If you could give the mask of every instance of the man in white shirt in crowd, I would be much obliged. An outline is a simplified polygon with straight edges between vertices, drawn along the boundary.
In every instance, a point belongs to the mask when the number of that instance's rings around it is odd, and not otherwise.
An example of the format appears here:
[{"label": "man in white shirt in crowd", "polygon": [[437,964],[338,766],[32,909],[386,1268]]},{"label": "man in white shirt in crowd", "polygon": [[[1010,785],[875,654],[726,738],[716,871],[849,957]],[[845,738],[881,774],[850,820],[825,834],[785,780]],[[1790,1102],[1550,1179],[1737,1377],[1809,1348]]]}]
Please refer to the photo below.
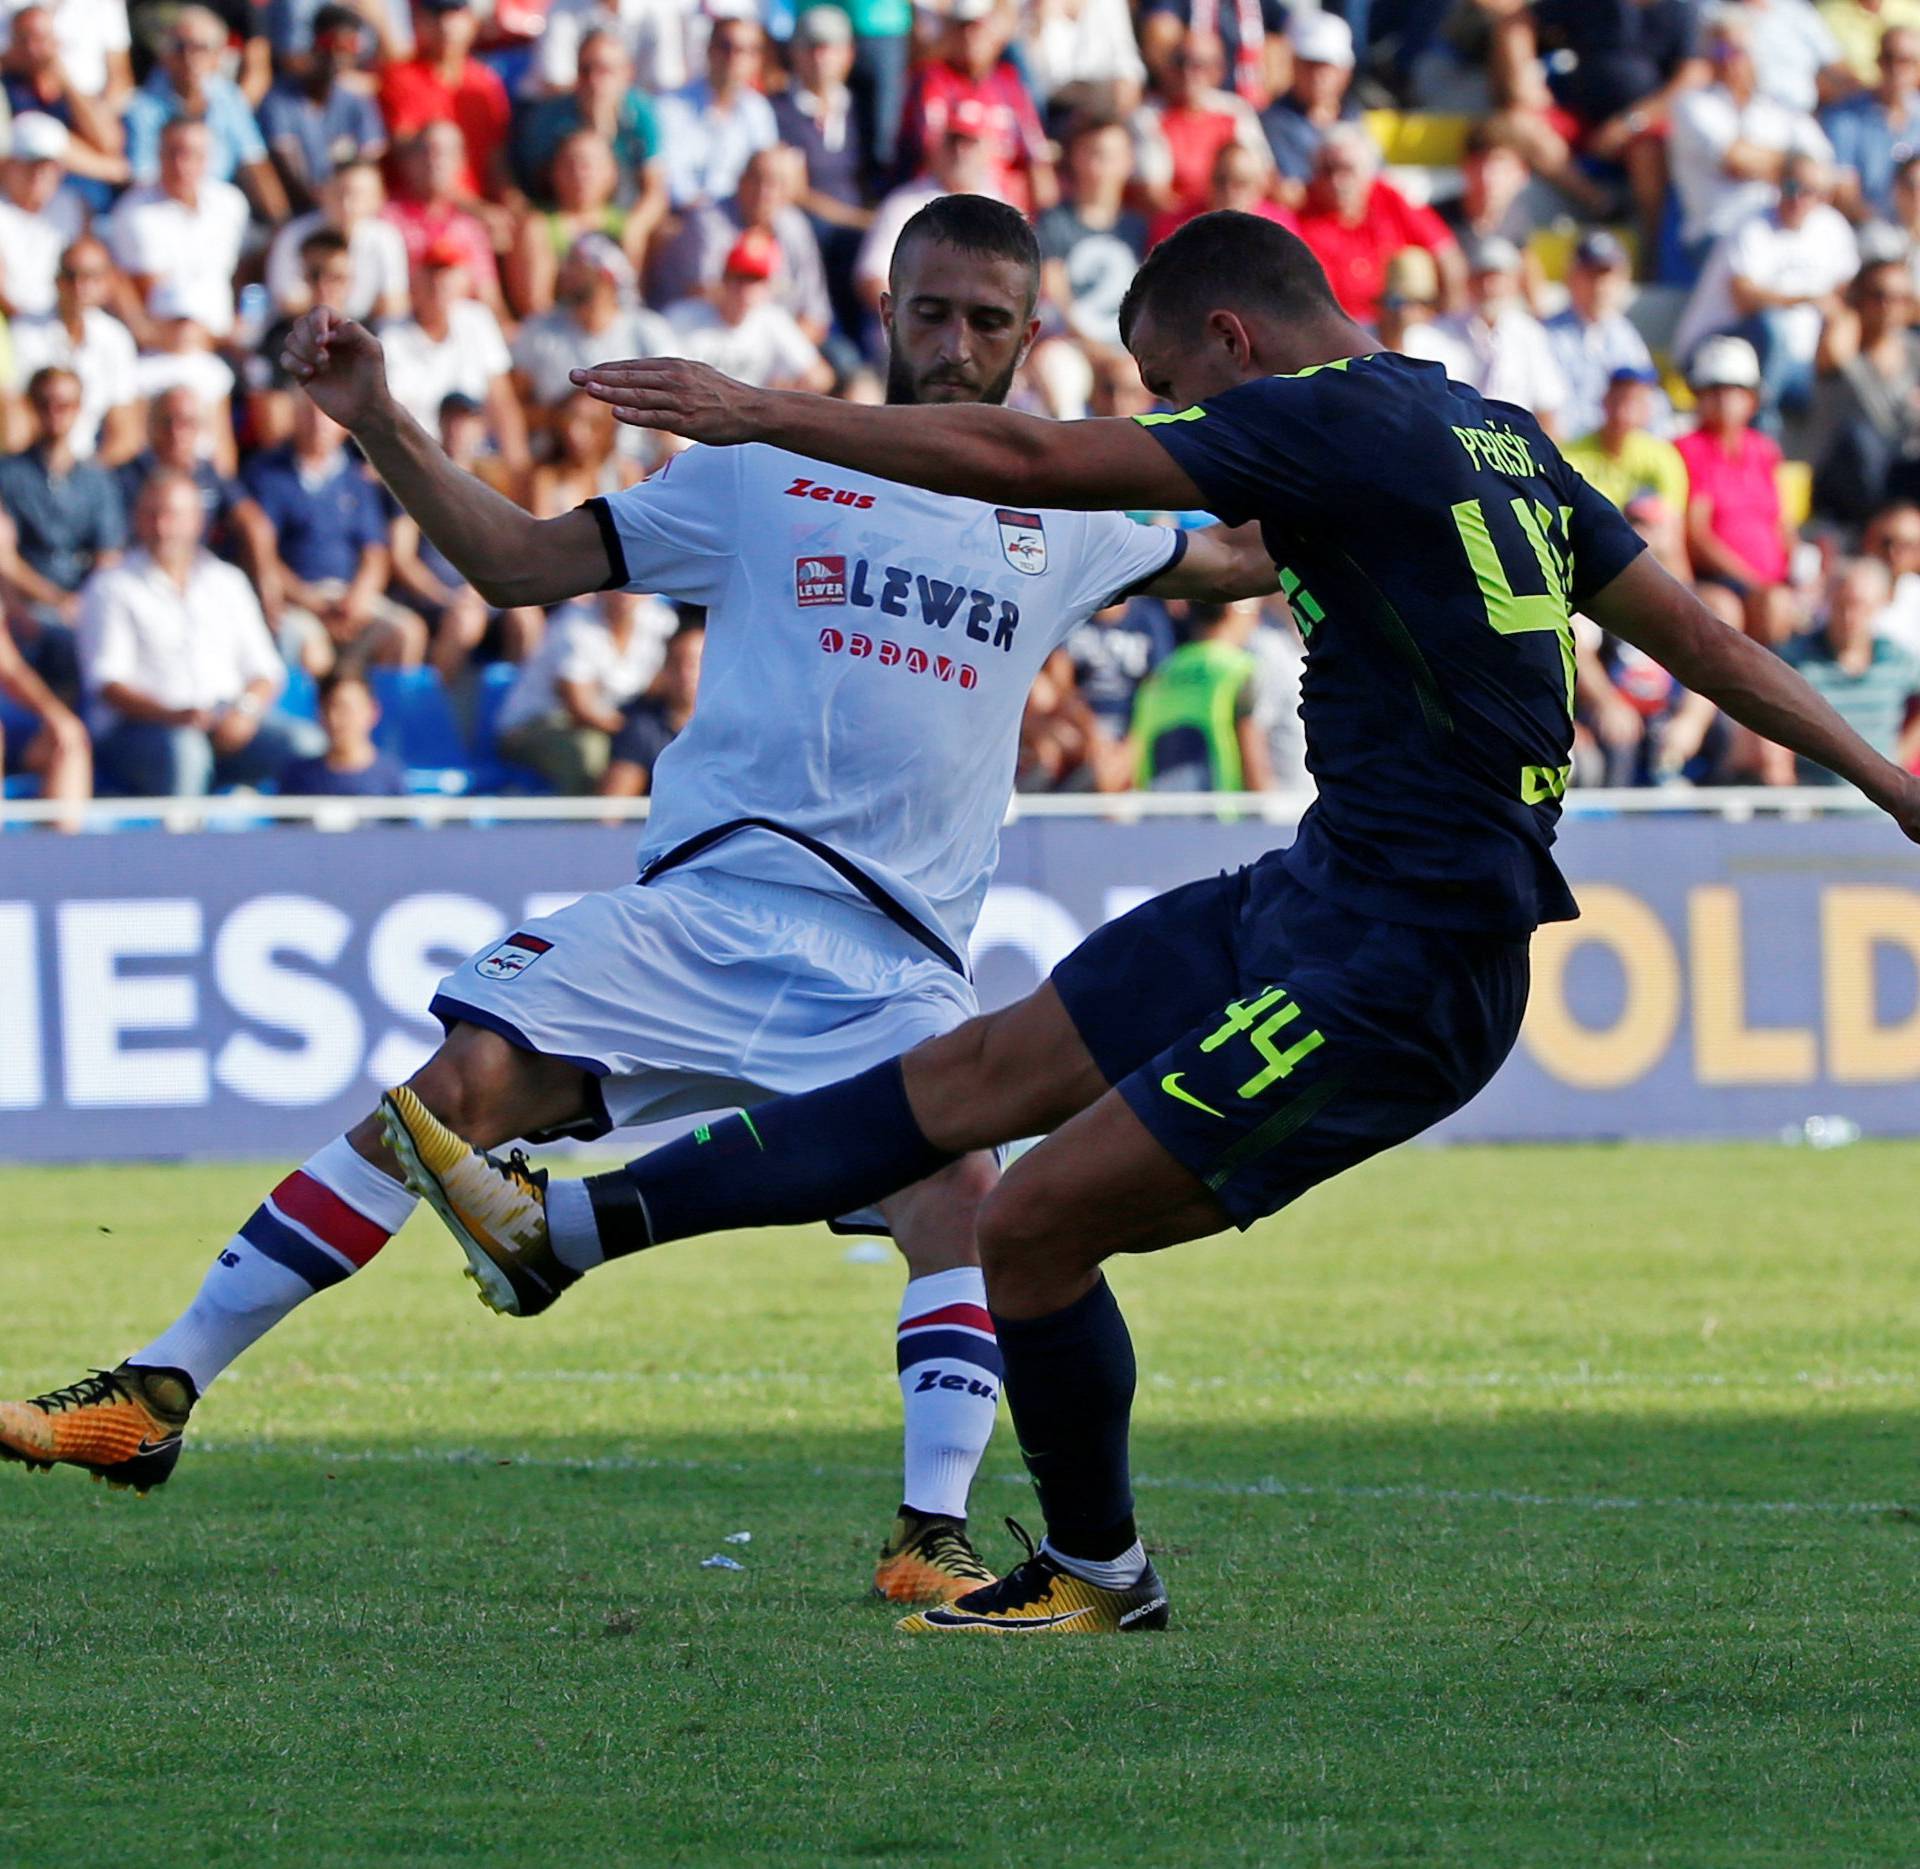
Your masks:
[{"label": "man in white shirt in crowd", "polygon": [[[69,88],[117,120],[133,89],[129,8],[119,0],[55,0],[38,8],[50,15],[59,62]],[[29,8],[8,0],[0,33],[10,38],[13,20]]]},{"label": "man in white shirt in crowd", "polygon": [[887,287],[894,248],[905,225],[934,199],[951,194],[985,195],[995,199],[986,139],[990,121],[984,106],[973,99],[961,99],[949,113],[945,133],[934,143],[927,172],[894,189],[881,199],[854,264],[855,293],[868,311],[876,311]]},{"label": "man in white shirt in crowd", "polygon": [[542,410],[554,407],[574,392],[569,372],[608,357],[645,357],[673,353],[673,337],[666,320],[640,303],[633,266],[617,242],[604,233],[590,233],[576,240],[556,273],[554,306],[526,320],[511,346],[511,361],[526,400]]},{"label": "man in white shirt in crowd", "polygon": [[132,283],[132,301],[126,312],[137,333],[145,322],[147,299],[162,280],[179,287],[198,322],[218,339],[230,335],[234,321],[233,282],[249,220],[248,203],[239,189],[210,175],[210,134],[204,122],[178,117],[160,131],[158,181],[127,191],[103,229],[116,262]]},{"label": "man in white shirt in crowd", "polygon": [[758,88],[764,57],[764,33],[750,12],[745,18],[730,14],[714,20],[708,40],[705,77],[658,101],[658,114],[671,206],[677,211],[731,199],[750,155],[779,141],[772,106]]},{"label": "man in white shirt in crowd", "polygon": [[1522,256],[1512,242],[1498,236],[1477,241],[1469,253],[1469,303],[1463,312],[1436,321],[1435,331],[1455,351],[1460,361],[1449,361],[1449,375],[1472,386],[1489,398],[1515,403],[1533,412],[1550,435],[1564,434],[1563,412],[1568,400],[1567,384],[1545,330],[1525,305],[1521,290]]},{"label": "man in white shirt in crowd", "polygon": [[1625,309],[1630,288],[1631,258],[1622,242],[1606,229],[1594,229],[1579,241],[1567,279],[1569,303],[1543,325],[1568,386],[1568,401],[1563,418],[1563,434],[1572,438],[1589,434],[1601,425],[1607,388],[1619,371],[1652,372],[1654,365],[1647,344]]},{"label": "man in white shirt in crowd", "polygon": [[111,257],[100,238],[87,234],[72,242],[60,259],[54,308],[44,315],[17,318],[11,323],[16,391],[8,397],[10,419],[16,427],[25,427],[24,397],[24,387],[42,367],[57,366],[73,371],[81,386],[81,412],[70,442],[77,459],[99,458],[110,466],[131,458],[140,447],[139,393],[135,381],[136,346],[125,325],[105,309],[116,284]]},{"label": "man in white shirt in crowd", "polygon": [[1831,144],[1810,114],[1793,110],[1762,93],[1748,23],[1737,10],[1716,18],[1709,47],[1716,82],[1684,93],[1672,107],[1670,150],[1673,183],[1681,209],[1680,237],[1695,268],[1704,264],[1712,242],[1773,202],[1789,155],[1802,153],[1831,158]]},{"label": "man in white shirt in crowd", "polygon": [[786,311],[773,300],[773,281],[780,263],[778,243],[762,230],[751,230],[736,240],[710,298],[683,301],[668,312],[673,332],[673,353],[698,360],[760,387],[825,391],[832,387],[833,373],[817,347]]},{"label": "man in white shirt in crowd", "polygon": [[188,477],[164,470],[147,481],[134,518],[139,547],[124,562],[95,574],[82,593],[79,648],[102,787],[137,796],[198,796],[217,784],[271,780],[296,755],[320,750],[317,730],[272,712],[286,675],[245,575],[201,548],[202,501]]},{"label": "man in white shirt in crowd", "polygon": [[86,228],[86,209],[67,183],[65,160],[71,139],[67,128],[51,116],[31,111],[13,119],[5,160],[0,161],[0,311],[10,317],[46,315],[55,308],[60,254]]},{"label": "man in white shirt in crowd", "polygon": [[1810,0],[1725,0],[1723,12],[1742,22],[1749,36],[1762,94],[1795,111],[1811,112],[1855,85],[1838,41]]},{"label": "man in white shirt in crowd", "polygon": [[462,252],[444,241],[431,246],[412,276],[413,317],[387,326],[381,331],[389,385],[396,400],[425,428],[434,429],[441,404],[451,394],[465,395],[486,409],[495,446],[503,460],[517,470],[526,466],[528,445],[524,417],[511,385],[512,359],[494,313],[473,294],[472,278]]},{"label": "man in white shirt in crowd", "polygon": [[1833,170],[1825,158],[1797,153],[1786,160],[1777,202],[1744,220],[1716,245],[1674,337],[1674,354],[1684,361],[1707,336],[1733,330],[1753,343],[1762,365],[1762,415],[1770,421],[1782,408],[1798,413],[1812,398],[1815,356],[1824,322],[1859,269],[1859,250],[1852,226],[1832,204]]},{"label": "man in white shirt in crowd", "polygon": [[386,194],[379,167],[371,161],[355,159],[336,168],[319,187],[320,206],[287,222],[275,235],[266,254],[265,281],[277,311],[290,318],[306,312],[314,302],[303,268],[302,249],[310,235],[328,228],[346,239],[352,267],[352,283],[346,301],[347,315],[360,319],[385,319],[405,316],[408,303],[408,262],[405,242],[397,227],[384,217]]}]

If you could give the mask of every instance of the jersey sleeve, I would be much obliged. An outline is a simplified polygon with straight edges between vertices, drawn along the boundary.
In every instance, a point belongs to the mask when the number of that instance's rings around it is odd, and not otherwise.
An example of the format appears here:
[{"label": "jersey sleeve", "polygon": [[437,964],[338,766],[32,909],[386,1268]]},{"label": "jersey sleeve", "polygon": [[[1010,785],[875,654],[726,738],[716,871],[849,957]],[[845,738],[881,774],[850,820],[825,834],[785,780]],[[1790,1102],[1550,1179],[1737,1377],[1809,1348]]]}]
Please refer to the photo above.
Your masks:
[{"label": "jersey sleeve", "polygon": [[607,548],[611,573],[605,588],[656,594],[709,607],[720,601],[740,545],[739,481],[741,449],[696,446],[674,457],[654,475],[632,487],[587,501]]},{"label": "jersey sleeve", "polygon": [[1565,477],[1562,496],[1572,510],[1568,526],[1572,555],[1572,596],[1576,607],[1583,605],[1628,567],[1647,546],[1616,506],[1564,461],[1559,466]]},{"label": "jersey sleeve", "polygon": [[1271,515],[1274,506],[1287,501],[1309,502],[1325,484],[1327,456],[1335,441],[1318,417],[1319,396],[1313,378],[1273,377],[1246,383],[1184,411],[1133,417],[1165,448],[1198,488],[1209,511],[1230,526]]},{"label": "jersey sleeve", "polygon": [[1163,575],[1183,558],[1188,542],[1186,533],[1165,527],[1144,525],[1112,512],[1087,514],[1079,559],[1072,569],[1071,592],[1060,619],[1060,640],[1076,625]]}]

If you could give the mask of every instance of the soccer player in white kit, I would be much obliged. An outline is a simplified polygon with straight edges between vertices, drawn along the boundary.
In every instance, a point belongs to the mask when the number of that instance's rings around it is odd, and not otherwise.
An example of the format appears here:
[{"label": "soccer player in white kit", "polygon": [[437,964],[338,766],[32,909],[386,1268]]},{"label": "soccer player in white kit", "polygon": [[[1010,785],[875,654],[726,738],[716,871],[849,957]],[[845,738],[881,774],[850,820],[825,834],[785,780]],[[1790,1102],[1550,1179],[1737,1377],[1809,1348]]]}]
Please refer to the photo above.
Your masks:
[{"label": "soccer player in white kit", "polygon": [[[1129,590],[1227,598],[1272,589],[1273,568],[1253,535],[1149,529],[1115,515],[1020,511],[940,497],[768,448],[689,450],[642,485],[540,522],[457,468],[387,394],[379,343],[360,326],[316,312],[291,337],[287,361],[318,403],[349,429],[410,514],[491,603],[546,603],[618,586],[707,606],[701,692],[690,724],[660,759],[638,880],[529,922],[449,974],[431,1004],[447,1035],[410,1090],[459,1137],[479,1148],[739,1107],[847,1077],[960,1025],[978,1010],[965,957],[993,866],[1028,690],[1069,630]],[[24,1403],[0,1403],[0,1452],[41,1466],[63,1461],[145,1491],[171,1474],[191,1406],[230,1362],[301,1303],[367,1265],[416,1204],[376,1119],[370,1116],[282,1181],[222,1251],[183,1317],[117,1368]],[[965,1537],[967,1494],[994,1424],[1001,1370],[973,1239],[974,1212],[998,1173],[990,1156],[973,1155],[884,1203],[877,1216],[909,1263],[895,1346],[906,1415],[903,1503],[876,1570],[875,1588],[899,1601],[943,1600],[991,1579]],[[1034,335],[1039,255],[1025,220],[983,197],[952,196],[923,209],[898,243],[887,317],[893,402],[1001,401]],[[525,1278],[482,1291],[494,1308],[530,1316],[558,1292]]]}]

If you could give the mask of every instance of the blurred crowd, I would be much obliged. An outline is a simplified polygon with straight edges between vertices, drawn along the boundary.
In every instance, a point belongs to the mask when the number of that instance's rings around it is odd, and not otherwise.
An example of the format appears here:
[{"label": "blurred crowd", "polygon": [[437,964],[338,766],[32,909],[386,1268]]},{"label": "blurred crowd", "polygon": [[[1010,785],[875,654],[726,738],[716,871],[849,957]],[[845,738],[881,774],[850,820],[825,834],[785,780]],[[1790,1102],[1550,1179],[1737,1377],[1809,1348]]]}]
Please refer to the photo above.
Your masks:
[{"label": "blurred crowd", "polygon": [[[885,392],[878,300],[900,226],[937,193],[985,192],[1032,215],[1044,260],[1042,335],[1014,388],[1017,405],[1062,419],[1149,406],[1116,330],[1120,298],[1145,251],[1195,213],[1232,206],[1295,228],[1379,342],[1534,411],[1578,465],[1721,616],[1787,657],[1884,751],[1920,758],[1920,0],[846,0],[797,8],[785,0],[1,0],[0,315],[0,723],[9,796],[174,795],[245,785],[303,794],[477,788],[640,794],[696,696],[702,619],[651,597],[612,595],[550,611],[490,609],[387,497],[339,430],[290,387],[276,360],[290,320],[322,304],[377,326],[395,393],[462,463],[535,512],[553,513],[646,476],[675,443],[625,428],[568,386],[570,368],[611,356],[692,355],[745,380],[874,400]],[[1086,623],[1050,661],[1029,702],[1018,781],[1024,789],[1291,789],[1309,786],[1297,715],[1302,645],[1284,599],[1216,608],[1139,598]],[[1579,635],[1577,783],[1696,785],[1812,781],[1620,641]]]}]

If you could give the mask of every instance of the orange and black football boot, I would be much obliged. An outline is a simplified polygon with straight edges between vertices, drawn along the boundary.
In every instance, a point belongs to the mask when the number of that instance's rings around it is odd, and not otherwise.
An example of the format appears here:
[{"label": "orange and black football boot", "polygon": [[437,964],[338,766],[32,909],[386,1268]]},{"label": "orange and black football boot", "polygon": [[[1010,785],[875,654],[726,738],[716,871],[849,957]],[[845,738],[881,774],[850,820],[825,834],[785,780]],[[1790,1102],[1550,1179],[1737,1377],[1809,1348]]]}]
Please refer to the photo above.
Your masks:
[{"label": "orange and black football boot", "polygon": [[1011,1519],[1007,1524],[1027,1547],[1028,1557],[1002,1579],[948,1603],[918,1610],[896,1624],[901,1631],[914,1634],[1015,1635],[1122,1634],[1165,1630],[1169,1619],[1168,1597],[1150,1562],[1130,1585],[1120,1589],[1103,1588],[1068,1572],[1047,1551],[1035,1549],[1029,1536]]},{"label": "orange and black football boot", "polygon": [[143,1495],[166,1482],[180,1459],[184,1430],[199,1393],[185,1372],[168,1368],[139,1368],[124,1363],[111,1371],[99,1370],[69,1386],[23,1401],[0,1402],[0,1456],[43,1472],[58,1464],[72,1464],[117,1489],[130,1488]]},{"label": "orange and black football boot", "polygon": [[967,1539],[964,1520],[920,1513],[903,1506],[881,1551],[874,1574],[873,1587],[876,1596],[901,1604],[944,1603],[996,1581],[995,1575],[976,1553]]}]

